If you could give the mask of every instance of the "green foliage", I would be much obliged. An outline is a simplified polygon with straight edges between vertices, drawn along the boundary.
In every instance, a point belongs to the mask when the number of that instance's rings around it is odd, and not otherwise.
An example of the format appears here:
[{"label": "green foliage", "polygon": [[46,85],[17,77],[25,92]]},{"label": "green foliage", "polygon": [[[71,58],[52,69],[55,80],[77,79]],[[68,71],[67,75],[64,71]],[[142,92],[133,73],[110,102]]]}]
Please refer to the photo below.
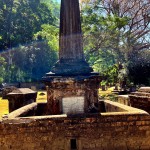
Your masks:
[{"label": "green foliage", "polygon": [[[4,56],[6,63],[0,66],[1,67],[0,78],[0,82],[22,82],[27,81],[40,80],[45,73],[49,72],[51,68],[56,61],[57,60],[58,40],[58,24],[59,8],[59,4],[51,0],[9,0],[3,1],[5,0],[0,0],[0,29],[1,27],[0,34],[0,52],[5,54]],[[46,39],[48,41],[43,41]]]},{"label": "green foliage", "polygon": [[129,70],[130,80],[136,84],[143,84],[149,86],[150,86],[150,50],[143,50],[145,51],[140,51],[136,52],[131,55],[132,59],[130,59],[129,66]]},{"label": "green foliage", "polygon": [[[136,1],[133,3],[127,0],[123,1],[99,0],[89,1],[83,2],[82,7],[82,20],[83,24],[82,24],[84,36],[85,52],[87,59],[94,68],[94,70],[98,71],[110,82],[120,82],[129,75],[131,80],[137,83],[142,83],[146,82],[148,86],[149,80],[149,62],[144,60],[143,56],[138,54],[138,51],[142,51],[141,54],[144,53],[146,48],[149,49],[150,47],[149,40],[150,40],[149,36],[150,32],[149,28],[150,26],[149,15],[149,11],[150,5],[149,1]],[[120,70],[116,71],[115,64],[117,65],[120,63],[125,64],[125,68]]]},{"label": "green foliage", "polygon": [[5,67],[6,63],[4,58],[2,57],[0,57],[0,84],[4,81],[5,71]]},{"label": "green foliage", "polygon": [[[96,52],[94,51],[99,51],[100,48],[102,51],[106,51],[103,53],[110,53],[111,51],[112,57],[115,56],[116,61],[118,61],[118,57],[122,63],[125,59],[123,54],[122,53],[122,49],[120,48],[122,43],[123,34],[122,33],[122,29],[128,24],[129,18],[125,17],[122,17],[122,18],[115,15],[110,15],[106,16],[102,13],[98,13],[99,10],[99,12],[103,11],[101,9],[97,10],[94,10],[93,8],[94,6],[89,7],[91,8],[87,7],[82,11],[82,19],[83,23],[82,26],[84,35],[84,39],[85,47],[86,54]],[[89,9],[90,11],[86,10]],[[108,51],[110,52],[105,52]]]},{"label": "green foliage", "polygon": [[83,25],[84,37],[84,45],[86,58],[93,67],[95,71],[96,71],[100,72],[103,77],[107,80],[107,82],[114,84],[116,81],[117,83],[118,75],[118,65],[117,67],[118,61],[119,61],[123,62],[125,58],[124,57],[119,48],[119,44],[118,37],[119,39],[121,34],[119,30],[119,29],[125,25],[126,25],[127,21],[128,21],[127,18],[119,18],[114,16],[109,16],[103,17],[105,16],[100,16],[100,14],[90,14],[86,16],[85,14],[85,17],[83,12],[83,16],[82,18],[83,22],[82,27]]},{"label": "green foliage", "polygon": [[52,9],[52,15],[56,17],[57,21],[57,24],[59,22],[60,10],[60,4],[55,0],[39,0],[42,2],[40,3],[45,3],[50,9],[51,11]]},{"label": "green foliage", "polygon": [[49,72],[54,63],[56,62],[57,58],[57,53],[52,49],[48,46],[47,42],[43,41],[38,41],[26,46],[21,46],[17,48],[14,48],[12,58],[12,64],[8,66],[7,67],[7,74],[5,77],[5,82],[24,82],[36,81],[41,80],[42,76],[43,76],[48,72]]},{"label": "green foliage", "polygon": [[122,18],[115,15],[109,15],[105,17],[102,17],[102,24],[106,29],[111,31],[116,30],[117,31],[121,29],[122,28],[127,25],[130,19],[128,17],[124,17]]},{"label": "green foliage", "polygon": [[108,83],[104,80],[102,80],[100,84],[102,85],[100,86],[106,85]]},{"label": "green foliage", "polygon": [[42,26],[42,30],[36,33],[35,35],[35,39],[41,39],[39,40],[44,39],[46,39],[48,42],[48,44],[52,49],[57,50],[58,50],[58,44],[59,46],[58,41],[59,41],[58,38],[59,40],[58,32],[59,34],[59,30],[56,26],[45,24],[43,25]]},{"label": "green foliage", "polygon": [[0,29],[1,27],[0,36],[1,36],[0,41],[0,50],[11,48],[20,44],[23,44],[31,42],[34,34],[39,31],[41,30],[41,25],[44,24],[52,24],[54,25],[56,21],[56,17],[52,15],[52,10],[45,3],[41,3],[40,0],[34,0],[30,1],[26,0],[8,0],[6,1],[0,0],[1,5],[0,8]]}]

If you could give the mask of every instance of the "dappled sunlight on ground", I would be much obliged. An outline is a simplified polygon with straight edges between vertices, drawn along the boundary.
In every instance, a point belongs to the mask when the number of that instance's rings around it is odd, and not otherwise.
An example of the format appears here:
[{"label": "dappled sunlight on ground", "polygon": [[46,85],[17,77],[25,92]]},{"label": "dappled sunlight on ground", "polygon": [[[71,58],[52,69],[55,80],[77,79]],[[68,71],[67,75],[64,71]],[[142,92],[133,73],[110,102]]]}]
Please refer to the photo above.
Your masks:
[{"label": "dappled sunlight on ground", "polygon": [[37,97],[37,102],[46,102],[47,100],[47,92],[45,91],[39,91]]},{"label": "dappled sunlight on ground", "polygon": [[111,94],[111,93],[114,89],[116,87],[112,87],[108,88],[106,91],[102,91],[101,87],[99,90],[99,93],[100,95]]},{"label": "dappled sunlight on ground", "polygon": [[0,118],[1,120],[1,116],[5,114],[8,114],[8,100],[4,99],[3,100],[0,96]]},{"label": "dappled sunlight on ground", "polygon": [[115,87],[111,87],[109,88],[105,91],[102,91],[102,89],[99,89],[99,93],[100,99],[104,100],[103,99],[114,101],[116,101],[118,97],[119,96],[115,94],[111,91],[113,91]]}]

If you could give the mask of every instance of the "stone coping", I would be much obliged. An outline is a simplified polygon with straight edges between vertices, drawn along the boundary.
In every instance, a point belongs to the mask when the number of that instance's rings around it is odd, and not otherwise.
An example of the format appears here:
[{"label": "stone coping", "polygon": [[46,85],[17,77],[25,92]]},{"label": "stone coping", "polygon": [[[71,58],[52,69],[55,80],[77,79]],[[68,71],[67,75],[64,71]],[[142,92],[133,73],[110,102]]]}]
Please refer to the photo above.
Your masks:
[{"label": "stone coping", "polygon": [[68,75],[64,76],[55,75],[51,74],[54,76],[49,76],[51,75],[42,78],[42,82],[47,83],[50,81],[54,83],[59,83],[57,82],[62,83],[73,83],[79,81],[77,82],[83,81],[87,81],[91,79],[95,79],[96,78],[97,80],[101,80],[100,77],[101,77],[98,73],[94,72],[89,73],[91,74],[84,75],[80,74],[82,75],[75,75],[77,76],[72,75],[72,76],[70,75],[66,76]]},{"label": "stone coping", "polygon": [[129,99],[131,97],[140,98],[148,100],[150,99],[150,97],[145,95],[141,96],[143,95],[129,95]]},{"label": "stone coping", "polygon": [[34,102],[35,103],[32,103],[28,105],[22,107],[12,112],[7,115],[3,116],[4,120],[6,118],[10,119],[8,118],[15,118],[26,113],[27,112],[31,110],[37,109],[38,103]]},{"label": "stone coping", "polygon": [[118,95],[118,97],[122,97],[127,98],[130,96],[128,95]]},{"label": "stone coping", "polygon": [[22,117],[14,118],[4,119],[0,121],[0,124],[25,124],[30,124],[30,126],[33,126],[37,124],[37,123],[42,125],[42,122],[46,122],[45,121],[52,125],[61,124],[61,125],[68,124],[72,125],[75,124],[93,123],[98,123],[103,124],[108,123],[106,124],[113,122],[135,121],[142,120],[149,122],[150,120],[150,115],[144,112],[142,113],[136,112],[138,113],[134,112],[130,113],[129,112],[125,113],[105,113],[97,114],[90,116],[87,115],[78,117],[69,117],[65,114],[60,115],[46,116],[42,116],[26,117]]},{"label": "stone coping", "polygon": [[[23,107],[11,113],[4,117],[3,116],[2,122],[5,123],[27,123],[32,122],[38,120],[64,120],[68,118],[69,119],[78,118],[83,119],[90,118],[94,118],[109,117],[113,119],[113,118],[118,116],[119,117],[132,116],[130,115],[137,116],[148,116],[150,115],[146,112],[142,110],[128,106],[115,102],[109,101],[110,100],[106,100],[104,101],[107,106],[107,104],[109,105],[116,106],[127,111],[122,112],[109,112],[103,113],[91,114],[87,114],[69,115],[65,114],[57,115],[37,116],[19,117],[18,116],[22,115],[20,114],[25,114],[27,111],[36,109],[38,104],[39,103],[33,103]],[[43,104],[45,104],[44,102]]]},{"label": "stone coping", "polygon": [[[122,104],[118,103],[119,102],[114,102],[109,100],[105,100],[104,103],[106,104],[110,104],[110,105],[118,107],[126,111],[122,113],[125,113],[130,112],[128,113],[133,112],[139,112],[146,113],[146,112],[140,109],[139,109],[132,107]],[[111,112],[106,112],[109,113],[113,113]],[[119,112],[114,112],[117,113]],[[119,113],[121,113],[120,111]]]},{"label": "stone coping", "polygon": [[150,87],[142,87],[137,91],[140,92],[145,92],[150,93]]},{"label": "stone coping", "polygon": [[35,93],[36,95],[37,92],[32,90],[28,88],[18,88],[12,91],[13,92],[6,94],[9,95],[14,95],[18,94],[16,95],[22,94],[23,95],[30,94],[34,94]]}]

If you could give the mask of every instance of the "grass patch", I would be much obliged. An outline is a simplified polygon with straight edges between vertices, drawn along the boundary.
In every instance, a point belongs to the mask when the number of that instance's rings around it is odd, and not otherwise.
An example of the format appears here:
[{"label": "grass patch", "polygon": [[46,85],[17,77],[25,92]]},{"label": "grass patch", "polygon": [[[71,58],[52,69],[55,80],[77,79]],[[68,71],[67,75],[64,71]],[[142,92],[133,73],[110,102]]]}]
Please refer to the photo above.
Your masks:
[{"label": "grass patch", "polygon": [[8,114],[8,100],[4,99],[3,100],[0,96],[0,118],[1,120],[1,116],[5,114]]},{"label": "grass patch", "polygon": [[114,87],[110,87],[112,88],[108,88],[108,90],[104,91],[103,92],[100,88],[99,90],[99,94],[102,99],[111,100],[112,101],[116,101],[118,97],[119,96],[111,92],[114,90]]},{"label": "grass patch", "polygon": [[40,102],[46,102],[47,100],[47,92],[45,91],[39,91],[37,95],[37,100],[35,101]]}]

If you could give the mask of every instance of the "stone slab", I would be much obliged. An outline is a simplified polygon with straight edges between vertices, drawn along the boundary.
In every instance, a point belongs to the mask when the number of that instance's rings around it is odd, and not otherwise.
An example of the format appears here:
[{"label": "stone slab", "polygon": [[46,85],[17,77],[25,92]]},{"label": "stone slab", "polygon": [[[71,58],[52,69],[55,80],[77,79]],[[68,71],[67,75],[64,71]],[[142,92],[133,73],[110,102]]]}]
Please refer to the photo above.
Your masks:
[{"label": "stone slab", "polygon": [[84,113],[84,97],[65,97],[67,98],[63,98],[62,101],[63,114],[77,114]]}]

